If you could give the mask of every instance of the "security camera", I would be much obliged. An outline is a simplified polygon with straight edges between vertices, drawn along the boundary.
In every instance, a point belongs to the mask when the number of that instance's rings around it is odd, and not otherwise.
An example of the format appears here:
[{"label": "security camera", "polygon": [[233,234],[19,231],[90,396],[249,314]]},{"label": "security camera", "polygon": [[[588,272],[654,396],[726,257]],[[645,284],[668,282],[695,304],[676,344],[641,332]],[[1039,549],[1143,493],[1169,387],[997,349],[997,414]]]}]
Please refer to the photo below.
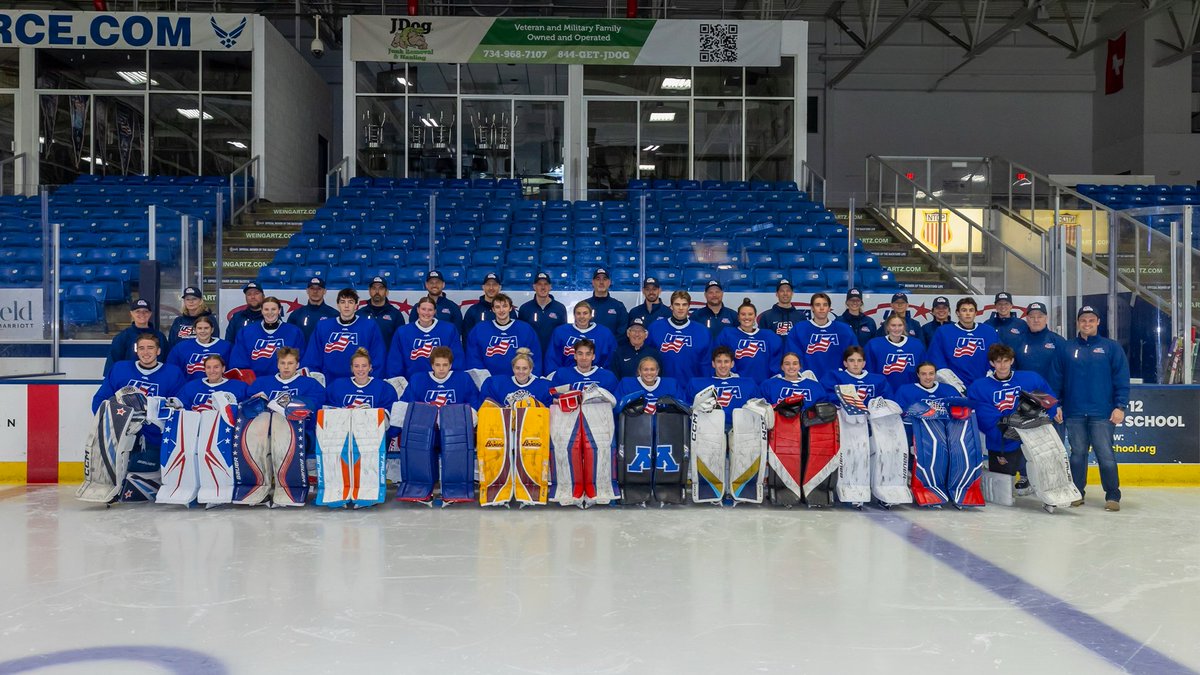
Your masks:
[{"label": "security camera", "polygon": [[323,42],[320,38],[314,38],[311,43],[310,48],[312,55],[318,59],[324,56],[325,50],[325,46]]}]

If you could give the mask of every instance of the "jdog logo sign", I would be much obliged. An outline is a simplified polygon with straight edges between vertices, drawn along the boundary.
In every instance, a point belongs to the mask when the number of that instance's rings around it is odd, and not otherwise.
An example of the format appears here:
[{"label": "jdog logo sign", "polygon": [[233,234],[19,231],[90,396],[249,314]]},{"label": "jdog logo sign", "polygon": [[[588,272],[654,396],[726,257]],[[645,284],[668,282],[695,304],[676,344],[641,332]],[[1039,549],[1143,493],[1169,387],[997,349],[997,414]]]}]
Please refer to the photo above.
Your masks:
[{"label": "jdog logo sign", "polygon": [[393,18],[391,22],[392,39],[388,51],[390,58],[418,61],[424,61],[433,51],[426,36],[432,32],[432,23],[411,21],[403,18]]}]

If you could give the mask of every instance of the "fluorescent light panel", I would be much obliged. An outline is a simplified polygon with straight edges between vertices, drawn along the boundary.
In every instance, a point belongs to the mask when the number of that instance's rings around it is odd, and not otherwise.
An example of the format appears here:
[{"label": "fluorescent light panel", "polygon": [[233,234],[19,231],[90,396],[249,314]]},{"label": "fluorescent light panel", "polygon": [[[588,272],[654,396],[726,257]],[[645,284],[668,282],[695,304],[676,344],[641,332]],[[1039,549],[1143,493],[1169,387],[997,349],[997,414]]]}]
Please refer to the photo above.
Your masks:
[{"label": "fluorescent light panel", "polygon": [[[189,109],[177,108],[177,113],[188,119],[194,120],[201,118],[201,112],[197,109]],[[203,120],[214,120],[213,116],[207,113],[203,113]]]},{"label": "fluorescent light panel", "polygon": [[662,89],[667,90],[690,90],[692,85],[691,79],[687,78],[680,78],[668,77],[663,79],[661,86]]},{"label": "fluorescent light panel", "polygon": [[649,122],[670,122],[675,120],[676,112],[651,112],[649,118]]},{"label": "fluorescent light panel", "polygon": [[134,85],[144,85],[149,81],[151,85],[158,85],[157,81],[149,79],[148,73],[144,71],[117,71],[117,75],[128,83]]},{"label": "fluorescent light panel", "polygon": [[248,146],[242,142],[238,141],[227,141],[228,144],[236,148],[241,149],[247,149]]}]

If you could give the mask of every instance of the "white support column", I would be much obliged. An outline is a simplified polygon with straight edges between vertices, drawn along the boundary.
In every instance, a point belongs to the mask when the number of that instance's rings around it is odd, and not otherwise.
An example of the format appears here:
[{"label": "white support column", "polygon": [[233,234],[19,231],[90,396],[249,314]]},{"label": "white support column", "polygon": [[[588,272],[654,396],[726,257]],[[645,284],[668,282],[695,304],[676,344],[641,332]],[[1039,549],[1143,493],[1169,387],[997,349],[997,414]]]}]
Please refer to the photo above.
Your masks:
[{"label": "white support column", "polygon": [[[356,110],[356,82],[355,63],[351,57],[353,36],[349,17],[344,17],[342,29],[342,112],[342,140],[341,157],[350,157],[347,169],[347,180],[356,176],[357,166],[357,150],[355,135],[358,125]],[[407,135],[402,133],[401,137],[407,147]],[[399,120],[402,131],[407,120]]]}]

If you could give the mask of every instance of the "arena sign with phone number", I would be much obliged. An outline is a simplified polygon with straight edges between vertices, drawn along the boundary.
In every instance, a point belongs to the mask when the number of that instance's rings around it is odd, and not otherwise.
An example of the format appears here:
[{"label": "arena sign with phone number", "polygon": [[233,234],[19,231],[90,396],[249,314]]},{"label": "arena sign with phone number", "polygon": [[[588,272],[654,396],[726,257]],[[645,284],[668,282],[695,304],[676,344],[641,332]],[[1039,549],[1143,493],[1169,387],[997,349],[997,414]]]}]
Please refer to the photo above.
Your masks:
[{"label": "arena sign with phone number", "polygon": [[714,21],[619,19],[594,20],[559,18],[501,19],[466,17],[413,17],[355,16],[350,18],[351,58],[356,61],[386,61],[464,63],[555,63],[560,64],[777,66],[780,62],[782,27],[779,22],[755,21]]}]

